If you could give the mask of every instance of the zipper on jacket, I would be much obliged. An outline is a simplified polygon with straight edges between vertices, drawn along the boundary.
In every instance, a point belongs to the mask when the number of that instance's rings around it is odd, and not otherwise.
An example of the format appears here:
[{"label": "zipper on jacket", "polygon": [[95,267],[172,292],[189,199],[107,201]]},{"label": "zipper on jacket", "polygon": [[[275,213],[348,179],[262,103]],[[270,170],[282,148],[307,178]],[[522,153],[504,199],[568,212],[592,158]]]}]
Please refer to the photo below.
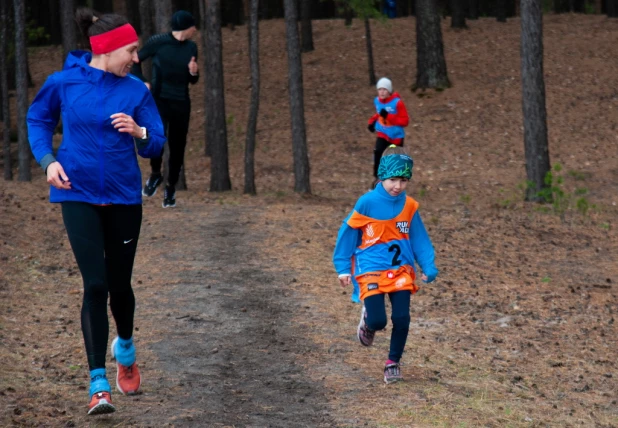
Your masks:
[{"label": "zipper on jacket", "polygon": [[99,202],[104,203],[108,202],[104,200],[104,173],[105,169],[104,162],[104,136],[103,132],[104,122],[105,119],[104,114],[105,110],[103,102],[104,98],[102,93],[103,81],[105,78],[104,74],[98,83],[97,89],[99,101],[98,103],[100,108],[100,118],[98,127],[99,151],[99,156],[100,160],[99,165]]}]

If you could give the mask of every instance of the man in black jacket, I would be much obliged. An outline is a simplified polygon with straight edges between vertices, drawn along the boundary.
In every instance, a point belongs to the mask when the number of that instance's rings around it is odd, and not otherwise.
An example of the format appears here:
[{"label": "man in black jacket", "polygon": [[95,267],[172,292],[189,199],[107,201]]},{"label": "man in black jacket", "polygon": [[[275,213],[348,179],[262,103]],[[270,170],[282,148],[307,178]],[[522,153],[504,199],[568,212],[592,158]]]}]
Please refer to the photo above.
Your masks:
[{"label": "man in black jacket", "polygon": [[[197,83],[199,77],[197,61],[197,44],[190,39],[196,31],[195,20],[189,12],[180,9],[173,16],[171,22],[171,33],[159,34],[151,37],[138,53],[140,63],[133,65],[133,74],[145,81],[140,64],[143,60],[152,59],[152,81],[148,85],[156,102],[167,136],[170,155],[169,162],[168,180],[166,184],[163,203],[164,208],[175,206],[175,188],[184,160],[184,153],[187,140],[191,107],[188,85]],[[151,159],[152,172],[143,189],[142,195],[152,197],[163,180],[161,169],[163,152],[160,157]]]}]

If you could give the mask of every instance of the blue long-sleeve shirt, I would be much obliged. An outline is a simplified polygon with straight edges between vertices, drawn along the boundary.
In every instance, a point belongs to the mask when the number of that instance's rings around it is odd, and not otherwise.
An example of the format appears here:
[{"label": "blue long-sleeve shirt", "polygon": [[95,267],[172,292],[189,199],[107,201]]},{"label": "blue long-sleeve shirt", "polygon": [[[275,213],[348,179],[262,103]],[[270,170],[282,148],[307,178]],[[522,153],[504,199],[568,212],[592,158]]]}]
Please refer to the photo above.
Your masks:
[{"label": "blue long-sleeve shirt", "polygon": [[333,256],[334,267],[339,274],[351,274],[358,275],[370,272],[379,272],[395,268],[402,265],[409,265],[413,268],[418,264],[430,282],[437,276],[438,271],[435,265],[435,256],[433,246],[417,209],[418,203],[403,193],[394,197],[388,194],[380,183],[376,188],[359,198],[353,210],[344,220],[339,232]]}]

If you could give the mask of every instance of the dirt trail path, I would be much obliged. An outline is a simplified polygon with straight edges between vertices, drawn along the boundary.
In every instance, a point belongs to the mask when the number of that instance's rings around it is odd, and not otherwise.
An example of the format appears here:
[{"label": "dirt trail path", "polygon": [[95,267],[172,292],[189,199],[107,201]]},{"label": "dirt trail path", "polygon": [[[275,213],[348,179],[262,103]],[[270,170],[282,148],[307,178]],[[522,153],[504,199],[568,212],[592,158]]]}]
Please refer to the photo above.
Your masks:
[{"label": "dirt trail path", "polygon": [[[142,403],[129,405],[130,398],[118,397],[117,401],[122,410],[113,419],[130,417],[125,422],[141,425],[162,426],[168,423],[175,426],[242,426],[263,427],[332,426],[322,386],[311,381],[296,360],[312,347],[303,337],[302,328],[291,323],[292,311],[299,306],[292,295],[278,289],[285,280],[268,270],[274,261],[263,259],[258,247],[262,241],[259,230],[254,226],[260,215],[258,208],[196,204],[162,212],[146,212],[135,275],[138,304],[136,338],[142,337],[143,372],[146,380],[144,394],[133,399]],[[163,286],[147,286],[161,282]]]}]

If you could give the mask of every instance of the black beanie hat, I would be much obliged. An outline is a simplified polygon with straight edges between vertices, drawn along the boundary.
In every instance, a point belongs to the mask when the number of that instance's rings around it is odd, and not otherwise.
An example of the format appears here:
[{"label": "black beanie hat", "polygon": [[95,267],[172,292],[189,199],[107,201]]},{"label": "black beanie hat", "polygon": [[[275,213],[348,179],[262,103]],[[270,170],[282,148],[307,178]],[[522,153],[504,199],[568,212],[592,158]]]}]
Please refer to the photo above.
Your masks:
[{"label": "black beanie hat", "polygon": [[175,12],[172,18],[171,23],[171,27],[172,31],[182,31],[187,29],[196,25],[193,16],[189,12],[182,10],[178,10],[180,11]]}]

